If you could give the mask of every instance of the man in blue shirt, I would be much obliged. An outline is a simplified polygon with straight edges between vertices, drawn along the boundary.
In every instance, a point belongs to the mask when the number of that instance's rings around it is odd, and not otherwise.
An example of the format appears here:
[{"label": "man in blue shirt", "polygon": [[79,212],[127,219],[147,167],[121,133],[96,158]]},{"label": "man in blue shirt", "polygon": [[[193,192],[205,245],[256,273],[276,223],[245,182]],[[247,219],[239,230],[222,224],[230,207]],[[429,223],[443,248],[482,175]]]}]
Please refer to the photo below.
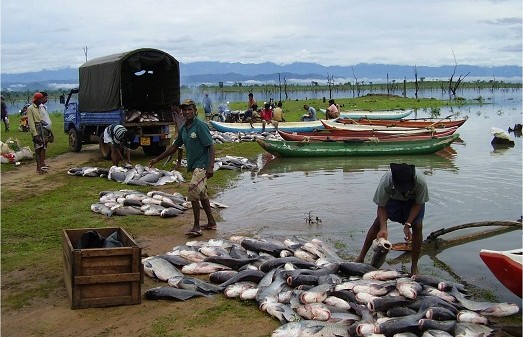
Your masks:
[{"label": "man in blue shirt", "polygon": [[418,274],[418,269],[417,264],[421,250],[422,242],[422,224],[425,208],[425,204],[429,199],[427,183],[422,173],[415,169],[414,165],[390,163],[390,171],[384,174],[376,190],[373,200],[377,205],[377,216],[368,232],[360,254],[354,262],[363,262],[366,255],[374,239],[379,238],[387,239],[388,234],[387,223],[388,219],[403,224],[403,230],[406,241],[412,241],[411,272],[412,275]]},{"label": "man in blue shirt", "polygon": [[[194,218],[194,226],[185,234],[194,237],[203,235],[201,229],[216,230],[216,223],[211,211],[211,208],[207,193],[207,179],[212,177],[215,157],[214,143],[208,127],[206,123],[196,117],[197,110],[194,100],[185,99],[180,106],[182,112],[186,119],[185,124],[179,128],[179,133],[173,144],[157,157],[148,162],[150,167],[164,158],[174,154],[182,145],[186,145],[187,167],[188,172],[192,172],[192,178],[189,186],[187,199],[191,202]],[[208,223],[205,225],[200,226],[200,201],[206,214]]]}]

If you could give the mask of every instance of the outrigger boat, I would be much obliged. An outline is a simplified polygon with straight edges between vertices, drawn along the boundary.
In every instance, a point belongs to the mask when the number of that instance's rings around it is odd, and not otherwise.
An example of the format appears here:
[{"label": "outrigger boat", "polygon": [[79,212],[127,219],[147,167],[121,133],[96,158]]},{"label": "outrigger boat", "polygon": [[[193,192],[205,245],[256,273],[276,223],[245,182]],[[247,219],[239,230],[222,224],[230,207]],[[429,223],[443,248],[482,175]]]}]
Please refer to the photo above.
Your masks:
[{"label": "outrigger boat", "polygon": [[523,249],[519,249],[504,251],[499,251],[482,249],[479,254],[483,261],[498,280],[507,288],[517,296],[522,297],[522,290],[523,286],[522,279]]},{"label": "outrigger boat", "polygon": [[458,127],[462,125],[466,122],[467,118],[452,120],[450,118],[438,119],[425,118],[423,119],[410,119],[388,120],[379,120],[364,118],[357,119],[349,118],[343,118],[339,117],[341,118],[336,119],[336,122],[346,124],[366,125],[379,126],[406,127],[420,127],[441,128]]},{"label": "outrigger boat", "polygon": [[324,157],[347,156],[366,156],[389,155],[395,154],[400,155],[428,154],[436,152],[443,149],[448,146],[459,137],[458,133],[440,138],[432,138],[424,140],[404,141],[390,141],[370,140],[324,141],[284,141],[257,139],[258,144],[268,152],[278,157]]},{"label": "outrigger boat", "polygon": [[[348,111],[340,111],[339,118],[347,118],[358,119],[363,118],[376,120],[396,120],[404,118],[411,114],[414,110],[386,110],[382,111],[360,110],[352,110]],[[326,114],[326,109],[319,109],[320,112]]]},{"label": "outrigger boat", "polygon": [[370,140],[374,139],[382,141],[393,141],[416,140],[421,140],[433,138],[439,138],[451,135],[456,132],[458,127],[433,130],[424,130],[421,132],[402,132],[394,133],[387,131],[360,131],[340,130],[334,129],[315,132],[287,132],[280,130],[278,130],[279,135],[285,140],[290,141],[305,141],[309,140],[322,141],[333,141],[356,140]]}]

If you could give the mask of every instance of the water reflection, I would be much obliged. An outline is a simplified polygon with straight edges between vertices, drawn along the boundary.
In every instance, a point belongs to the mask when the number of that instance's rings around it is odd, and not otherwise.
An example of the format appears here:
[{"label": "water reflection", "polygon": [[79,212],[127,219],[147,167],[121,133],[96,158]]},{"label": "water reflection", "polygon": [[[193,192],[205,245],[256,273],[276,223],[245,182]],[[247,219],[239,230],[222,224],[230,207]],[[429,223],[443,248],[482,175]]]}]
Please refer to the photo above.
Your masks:
[{"label": "water reflection", "polygon": [[454,171],[459,170],[454,161],[455,151],[449,148],[433,154],[413,156],[359,157],[344,157],[322,158],[270,158],[260,170],[260,174],[269,174],[300,171],[305,172],[328,170],[341,170],[344,172],[362,172],[366,170],[378,170],[382,171],[388,169],[390,163],[407,163],[412,164],[420,169],[425,170],[444,169]]}]

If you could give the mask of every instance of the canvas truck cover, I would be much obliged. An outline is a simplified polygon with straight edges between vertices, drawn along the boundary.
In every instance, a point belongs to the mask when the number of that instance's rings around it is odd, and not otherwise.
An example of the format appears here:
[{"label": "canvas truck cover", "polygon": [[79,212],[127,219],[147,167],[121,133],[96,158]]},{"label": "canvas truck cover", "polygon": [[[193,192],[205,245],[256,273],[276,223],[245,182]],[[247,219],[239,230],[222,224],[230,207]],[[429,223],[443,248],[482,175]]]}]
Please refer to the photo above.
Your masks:
[{"label": "canvas truck cover", "polygon": [[147,110],[165,107],[174,100],[180,101],[180,85],[179,62],[173,57],[167,53],[156,49],[145,48],[93,59],[80,66],[79,71],[79,110],[85,112],[109,111],[121,108],[145,109]]}]

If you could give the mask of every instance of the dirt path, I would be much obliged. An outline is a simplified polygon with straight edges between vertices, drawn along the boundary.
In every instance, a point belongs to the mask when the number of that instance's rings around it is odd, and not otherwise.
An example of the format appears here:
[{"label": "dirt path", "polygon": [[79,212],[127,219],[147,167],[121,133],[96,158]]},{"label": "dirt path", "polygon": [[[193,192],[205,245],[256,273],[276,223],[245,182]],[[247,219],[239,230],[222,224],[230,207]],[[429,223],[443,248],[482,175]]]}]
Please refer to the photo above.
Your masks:
[{"label": "dirt path", "polygon": [[[210,298],[193,299],[185,302],[151,301],[142,298],[142,303],[138,305],[70,310],[70,304],[60,271],[49,271],[57,275],[50,283],[51,291],[46,298],[33,301],[29,305],[18,310],[7,310],[2,306],[1,329],[1,336],[52,336],[56,337],[75,336],[236,336],[269,336],[274,329],[279,326],[279,322],[258,310],[255,305],[225,298],[220,294]],[[68,153],[46,160],[50,168],[49,174],[37,175],[34,162],[21,165],[11,172],[3,172],[1,178],[2,188],[22,192],[37,186],[40,190],[59,188],[54,184],[43,184],[49,182],[47,178],[66,171],[70,168],[96,160],[98,153],[96,144],[84,147],[80,153]],[[183,234],[192,221],[192,212],[185,212],[166,230],[149,233],[136,239],[144,255],[154,255],[171,250],[173,246],[184,243],[188,240]],[[26,287],[31,287],[39,281],[30,270],[18,270],[10,273],[2,273],[2,298],[6,298],[10,292],[21,292]],[[161,285],[146,276],[142,287],[142,294],[148,289]],[[208,231],[199,239],[206,240],[219,236],[219,231]]]}]

